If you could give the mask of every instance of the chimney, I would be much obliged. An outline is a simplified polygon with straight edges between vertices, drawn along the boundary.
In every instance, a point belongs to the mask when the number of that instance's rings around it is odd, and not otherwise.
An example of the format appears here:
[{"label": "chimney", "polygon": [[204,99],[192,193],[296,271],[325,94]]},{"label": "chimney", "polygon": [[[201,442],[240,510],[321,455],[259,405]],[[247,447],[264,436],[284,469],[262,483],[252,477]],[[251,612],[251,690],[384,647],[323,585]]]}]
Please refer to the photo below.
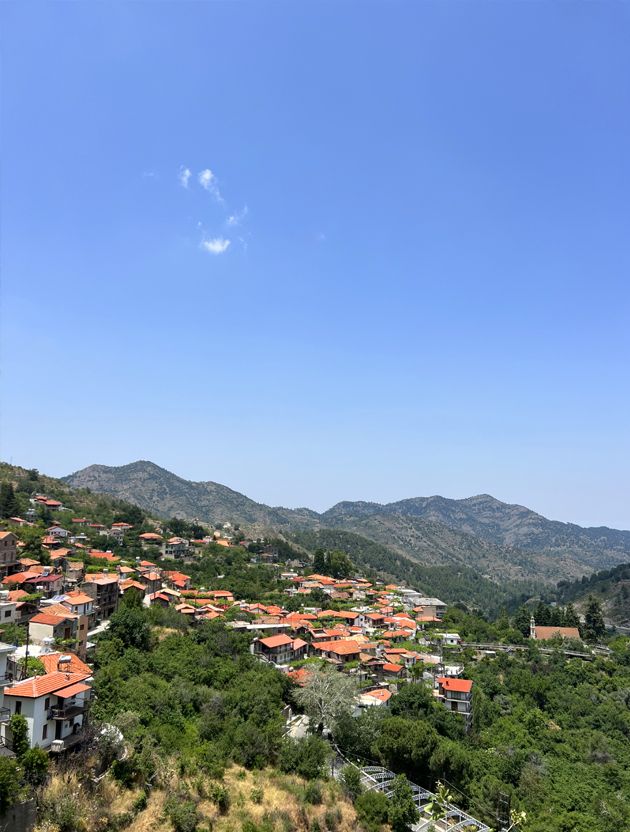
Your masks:
[{"label": "chimney", "polygon": [[530,638],[534,640],[536,639],[535,624],[535,620],[533,616],[533,614],[530,619]]}]

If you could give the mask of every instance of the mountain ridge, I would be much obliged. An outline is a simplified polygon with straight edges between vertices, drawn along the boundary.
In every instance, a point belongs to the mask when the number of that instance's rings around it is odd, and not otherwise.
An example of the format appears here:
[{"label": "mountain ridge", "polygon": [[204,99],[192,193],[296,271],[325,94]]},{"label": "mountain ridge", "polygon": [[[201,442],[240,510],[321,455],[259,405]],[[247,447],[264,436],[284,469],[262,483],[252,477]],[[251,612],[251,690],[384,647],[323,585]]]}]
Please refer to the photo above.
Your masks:
[{"label": "mountain ridge", "polygon": [[462,564],[479,570],[488,577],[515,580],[536,577],[549,582],[573,578],[630,560],[630,532],[603,527],[585,527],[548,519],[524,506],[502,502],[488,493],[457,500],[438,496],[409,498],[385,504],[367,501],[340,501],[322,513],[304,507],[295,509],[260,503],[229,487],[210,480],[196,482],[185,479],[145,459],[122,466],[91,465],[61,479],[69,485],[118,496],[162,517],[177,516],[209,522],[237,522],[258,531],[272,529],[288,531],[299,530],[340,529],[363,536],[424,564]]}]

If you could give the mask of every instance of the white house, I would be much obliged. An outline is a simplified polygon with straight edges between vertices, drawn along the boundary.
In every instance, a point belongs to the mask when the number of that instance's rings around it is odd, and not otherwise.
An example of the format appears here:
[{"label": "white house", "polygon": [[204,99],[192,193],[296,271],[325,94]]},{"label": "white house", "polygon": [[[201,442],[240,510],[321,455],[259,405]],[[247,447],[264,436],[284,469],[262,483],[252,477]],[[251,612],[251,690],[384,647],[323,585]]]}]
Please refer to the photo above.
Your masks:
[{"label": "white house", "polygon": [[9,601],[9,591],[5,590],[0,590],[0,630],[4,625],[17,622],[18,618],[17,611],[17,601]]},{"label": "white house", "polygon": [[[86,710],[91,692],[91,686],[85,682],[90,677],[84,673],[69,673],[57,671],[25,680],[4,689],[4,705],[10,710],[10,715],[20,714],[26,718],[30,748],[37,746],[56,752],[66,750],[82,740],[84,731]],[[8,726],[5,722],[2,726],[2,735],[10,748],[11,736]]]}]

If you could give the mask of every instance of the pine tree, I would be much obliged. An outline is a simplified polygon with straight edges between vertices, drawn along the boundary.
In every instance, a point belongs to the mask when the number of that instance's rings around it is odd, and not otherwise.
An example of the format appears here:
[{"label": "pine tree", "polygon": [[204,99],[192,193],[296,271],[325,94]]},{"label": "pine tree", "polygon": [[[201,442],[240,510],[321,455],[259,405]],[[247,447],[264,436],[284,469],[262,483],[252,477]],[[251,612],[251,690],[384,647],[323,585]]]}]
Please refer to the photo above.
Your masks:
[{"label": "pine tree", "polygon": [[313,565],[313,569],[316,574],[325,574],[326,566],[326,555],[324,549],[318,548],[314,554]]},{"label": "pine tree", "polygon": [[598,599],[591,595],[588,600],[588,603],[585,614],[585,618],[584,635],[587,640],[596,640],[602,636],[606,630],[601,605]]},{"label": "pine tree", "polygon": [[537,625],[545,626],[551,624],[551,617],[549,608],[543,601],[539,601],[536,607],[534,615],[535,621]]},{"label": "pine tree", "polygon": [[530,624],[531,612],[527,606],[523,605],[518,610],[513,619],[513,624],[514,628],[520,631],[525,638],[529,637],[530,633]]},{"label": "pine tree", "polygon": [[19,509],[19,505],[11,482],[2,482],[0,485],[0,518],[5,519],[17,515]]},{"label": "pine tree", "polygon": [[579,617],[572,604],[569,603],[565,608],[564,613],[564,625],[568,627],[580,627],[580,622]]}]

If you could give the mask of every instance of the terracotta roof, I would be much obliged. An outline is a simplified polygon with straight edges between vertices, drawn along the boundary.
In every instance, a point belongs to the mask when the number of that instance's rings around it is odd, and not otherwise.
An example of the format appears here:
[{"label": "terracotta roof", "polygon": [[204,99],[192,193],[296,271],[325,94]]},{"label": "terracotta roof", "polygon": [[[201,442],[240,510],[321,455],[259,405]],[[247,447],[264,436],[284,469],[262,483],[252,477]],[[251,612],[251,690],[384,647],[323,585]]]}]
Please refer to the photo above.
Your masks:
[{"label": "terracotta roof", "polygon": [[340,655],[360,654],[361,649],[358,643],[353,640],[337,640],[333,641],[322,642],[312,645],[315,649]]},{"label": "terracotta roof", "polygon": [[372,697],[382,702],[387,702],[392,696],[391,690],[383,689],[376,689],[378,690],[367,691],[363,695]]},{"label": "terracotta roof", "polygon": [[47,574],[49,575],[39,574],[34,576],[27,579],[25,583],[43,584],[48,583],[52,583],[61,580],[62,576],[58,574]]},{"label": "terracotta roof", "polygon": [[131,588],[135,588],[144,594],[145,589],[144,585],[132,579],[128,579],[120,582],[120,589],[124,592]]},{"label": "terracotta roof", "polygon": [[69,612],[67,617],[45,613],[39,613],[32,618],[29,623],[42,624],[52,626],[56,626],[60,624],[65,620],[72,620]]},{"label": "terracotta roof", "polygon": [[64,653],[57,652],[53,653],[42,653],[37,657],[43,664],[47,674],[59,671],[59,661],[62,656],[66,657],[70,657],[70,661],[63,665],[65,672],[76,673],[80,673],[86,675],[91,675],[91,671],[88,665],[83,662],[79,657],[72,653]]},{"label": "terracotta roof", "polygon": [[13,584],[18,585],[24,583],[29,577],[33,577],[34,573],[28,572],[22,572],[6,576],[1,582],[6,585]]},{"label": "terracotta roof", "polygon": [[304,686],[308,680],[309,672],[306,668],[302,668],[292,671],[287,674],[290,679],[295,683],[300,686]]},{"label": "terracotta roof", "polygon": [[283,633],[278,635],[269,637],[268,638],[260,639],[260,643],[266,647],[272,649],[292,643],[292,639]]},{"label": "terracotta roof", "polygon": [[471,691],[473,682],[470,680],[446,677],[438,677],[436,680],[439,685],[445,690],[450,691],[467,693]]},{"label": "terracotta roof", "polygon": [[56,694],[60,698],[64,698],[62,699],[70,698],[78,694],[91,690],[90,686],[79,682],[74,684],[69,687],[64,689]]},{"label": "terracotta roof", "polygon": [[9,531],[0,531],[0,540],[4,539],[9,536],[11,535],[15,537],[14,533]]},{"label": "terracotta roof", "polygon": [[89,603],[93,602],[92,597],[80,591],[73,591],[67,593],[64,602],[69,603],[73,605],[77,605]]},{"label": "terracotta roof", "polygon": [[384,663],[382,667],[386,672],[397,673],[397,674],[403,671],[404,667],[403,665],[388,663]]},{"label": "terracotta roof", "polygon": [[36,698],[63,690],[88,678],[88,674],[80,673],[53,672],[45,675],[35,677],[21,682],[11,687],[4,687],[4,696],[15,696],[23,698]]},{"label": "terracotta roof", "polygon": [[535,626],[535,636],[536,640],[544,640],[556,638],[571,639],[581,640],[578,628],[574,627],[540,626]]}]

